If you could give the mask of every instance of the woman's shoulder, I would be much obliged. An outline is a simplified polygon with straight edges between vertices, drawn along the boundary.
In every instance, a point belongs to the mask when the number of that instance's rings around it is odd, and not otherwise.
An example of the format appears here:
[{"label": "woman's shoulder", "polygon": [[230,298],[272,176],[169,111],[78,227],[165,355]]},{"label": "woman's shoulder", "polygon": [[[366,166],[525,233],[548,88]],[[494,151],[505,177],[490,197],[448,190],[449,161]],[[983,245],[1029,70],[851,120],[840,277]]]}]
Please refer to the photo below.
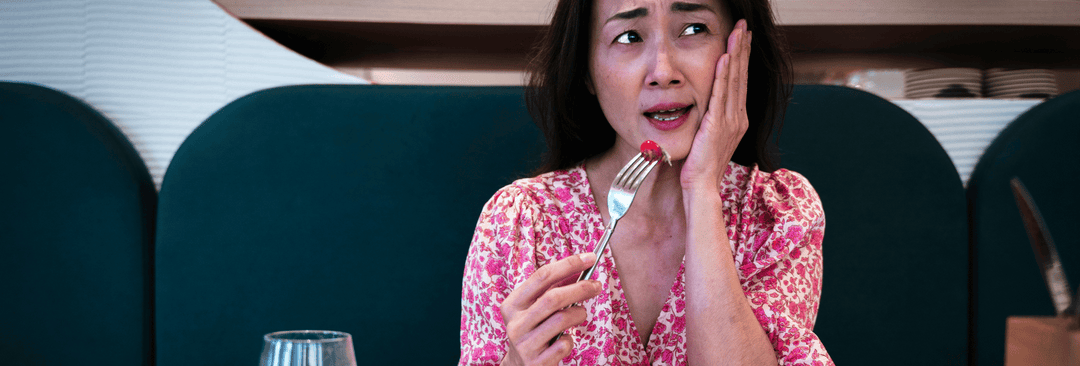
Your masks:
[{"label": "woman's shoulder", "polygon": [[734,173],[729,181],[738,186],[732,198],[738,206],[731,214],[737,215],[736,230],[740,231],[736,258],[742,278],[749,278],[783,258],[809,258],[819,255],[825,226],[825,217],[820,198],[807,178],[791,170],[781,169],[771,172],[762,171],[755,167],[731,166],[728,173]]},{"label": "woman's shoulder", "polygon": [[518,179],[498,190],[489,201],[487,208],[495,203],[504,206],[512,203],[518,206],[531,205],[538,207],[560,207],[568,205],[576,206],[590,200],[591,195],[583,169],[579,167],[569,169],[552,171],[531,177]]},{"label": "woman's shoulder", "polygon": [[733,164],[729,168],[735,175],[731,180],[737,186],[742,203],[746,205],[756,206],[763,213],[770,214],[772,220],[794,220],[799,221],[808,226],[816,224],[824,219],[824,213],[820,197],[808,179],[800,173],[786,169],[780,169],[770,172],[762,171],[755,166],[749,167]]},{"label": "woman's shoulder", "polygon": [[821,206],[820,198],[811,183],[806,177],[799,173],[788,169],[779,169],[770,173],[758,171],[755,183],[763,188],[761,192],[770,194],[770,198],[774,198],[778,201],[783,201],[804,203],[811,206]]}]

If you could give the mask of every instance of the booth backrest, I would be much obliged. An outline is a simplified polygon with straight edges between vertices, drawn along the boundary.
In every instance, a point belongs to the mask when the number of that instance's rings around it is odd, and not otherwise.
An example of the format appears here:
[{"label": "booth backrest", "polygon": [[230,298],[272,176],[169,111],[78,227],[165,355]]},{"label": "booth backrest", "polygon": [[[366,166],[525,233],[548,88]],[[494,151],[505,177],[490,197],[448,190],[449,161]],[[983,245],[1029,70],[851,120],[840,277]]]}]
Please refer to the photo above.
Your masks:
[{"label": "booth backrest", "polygon": [[84,103],[64,93],[36,85],[0,81],[0,181],[0,279],[0,363],[14,365],[78,365],[82,364],[151,365],[153,343],[151,262],[156,193],[148,171],[133,146],[110,121]]},{"label": "booth backrest", "polygon": [[1080,212],[1073,205],[1080,203],[1080,193],[1074,184],[1080,179],[1080,117],[1080,92],[1072,92],[1049,100],[1032,108],[1007,126],[990,145],[980,159],[969,181],[967,195],[972,226],[972,253],[976,269],[973,276],[977,354],[973,355],[980,365],[1002,365],[1005,352],[1005,325],[1008,316],[1055,316],[1051,298],[1038,266],[1009,183],[1013,177],[1018,177],[1026,187],[1041,213],[1056,245],[1066,273],[1075,292],[1080,281]]},{"label": "booth backrest", "polygon": [[821,197],[826,215],[826,229],[823,244],[824,268],[822,296],[815,331],[837,364],[866,365],[962,365],[966,363],[968,326],[968,278],[967,231],[964,190],[957,171],[941,145],[919,121],[895,105],[872,94],[848,88],[831,86],[796,86],[779,142],[782,166],[806,175]]},{"label": "booth backrest", "polygon": [[265,332],[299,329],[328,329],[352,333],[358,356],[367,364],[447,365],[456,363],[459,351],[461,275],[473,228],[483,205],[498,188],[528,174],[543,151],[543,139],[523,107],[521,88],[502,87],[298,86],[264,90],[237,100],[211,116],[179,148],[164,179],[157,217],[157,365],[241,365],[257,363]]},{"label": "booth backrest", "polygon": [[[103,116],[68,95],[33,85],[0,82],[0,170],[9,178],[0,181],[0,275],[14,279],[0,285],[0,353],[16,364],[79,364],[101,360],[118,365],[240,365],[257,363],[264,333],[295,329],[329,329],[352,333],[357,354],[370,364],[452,365],[458,358],[461,277],[469,242],[482,205],[497,189],[537,167],[545,144],[524,108],[521,87],[462,87],[315,85],[274,88],[248,95],[219,110],[190,135],[173,158],[159,195],[132,145]],[[1067,205],[1078,200],[1066,184],[1080,175],[1077,158],[1080,93],[1061,96],[1023,115],[994,142],[974,172],[967,195],[945,151],[919,122],[895,105],[863,91],[829,86],[797,86],[779,142],[782,166],[804,174],[820,193],[826,213],[823,291],[816,331],[836,362],[843,364],[961,365],[971,357],[983,364],[1001,364],[1004,316],[1050,314],[1050,304],[1005,181],[1018,175],[1035,197],[1057,242],[1068,273],[1079,279],[1076,215]],[[969,310],[969,212],[975,263],[977,312]],[[58,336],[68,339],[61,347],[40,341]],[[977,328],[969,329],[969,316],[975,316]],[[979,354],[968,354],[970,339]]]}]

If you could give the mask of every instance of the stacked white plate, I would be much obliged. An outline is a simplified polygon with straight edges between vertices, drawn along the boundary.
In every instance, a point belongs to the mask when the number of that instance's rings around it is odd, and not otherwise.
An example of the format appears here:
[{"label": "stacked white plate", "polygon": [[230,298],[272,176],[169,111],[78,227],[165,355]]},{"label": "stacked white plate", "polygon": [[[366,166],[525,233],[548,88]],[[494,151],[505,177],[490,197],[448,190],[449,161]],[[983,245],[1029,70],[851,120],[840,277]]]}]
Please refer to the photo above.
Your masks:
[{"label": "stacked white plate", "polygon": [[912,70],[905,71],[904,84],[904,96],[909,99],[932,98],[977,98],[982,96],[982,85],[983,75],[981,69],[967,68],[942,68],[938,69]]},{"label": "stacked white plate", "polygon": [[995,98],[1047,98],[1058,94],[1055,74],[1048,70],[1042,69],[1023,69],[1019,70],[997,69],[990,69],[986,71],[985,84],[988,97]]}]

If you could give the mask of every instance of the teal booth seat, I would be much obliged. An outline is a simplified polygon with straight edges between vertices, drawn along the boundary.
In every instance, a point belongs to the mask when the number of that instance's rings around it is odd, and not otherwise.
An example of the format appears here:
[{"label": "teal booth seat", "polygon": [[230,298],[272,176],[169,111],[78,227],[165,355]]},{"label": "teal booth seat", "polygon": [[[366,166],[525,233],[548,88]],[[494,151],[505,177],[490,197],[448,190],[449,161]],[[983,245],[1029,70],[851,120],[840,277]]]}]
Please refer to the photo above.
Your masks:
[{"label": "teal booth seat", "polygon": [[1048,289],[1040,272],[1009,183],[1016,176],[1023,182],[1042,215],[1055,243],[1073,291],[1080,286],[1080,212],[1075,207],[1080,201],[1076,183],[1080,178],[1080,117],[1080,93],[1075,91],[1046,101],[1034,107],[1009,124],[995,139],[980,158],[968,184],[967,195],[972,226],[972,253],[975,263],[974,282],[976,354],[978,365],[998,365],[1004,363],[1006,318],[1010,316],[1053,316],[1055,312]]},{"label": "teal booth seat", "polygon": [[60,91],[29,84],[0,81],[0,193],[0,283],[0,365],[152,365],[152,289],[151,262],[156,195],[151,176],[133,146],[111,122],[84,103]]},{"label": "teal booth seat", "polygon": [[824,270],[822,296],[815,331],[837,364],[864,365],[962,365],[967,362],[968,316],[968,232],[963,185],[952,162],[936,139],[919,121],[895,105],[870,93],[837,86],[796,86],[780,138],[781,166],[806,175],[821,197],[826,215],[826,229],[823,244]]},{"label": "teal booth seat", "polygon": [[255,93],[227,105],[199,126],[177,151],[164,178],[159,200],[156,266],[156,303],[157,365],[252,365],[258,362],[265,332],[301,329],[327,329],[352,333],[358,360],[370,365],[455,365],[459,355],[461,275],[472,232],[483,204],[497,189],[530,172],[543,152],[543,139],[524,109],[521,88],[503,87],[325,86],[284,86]]}]

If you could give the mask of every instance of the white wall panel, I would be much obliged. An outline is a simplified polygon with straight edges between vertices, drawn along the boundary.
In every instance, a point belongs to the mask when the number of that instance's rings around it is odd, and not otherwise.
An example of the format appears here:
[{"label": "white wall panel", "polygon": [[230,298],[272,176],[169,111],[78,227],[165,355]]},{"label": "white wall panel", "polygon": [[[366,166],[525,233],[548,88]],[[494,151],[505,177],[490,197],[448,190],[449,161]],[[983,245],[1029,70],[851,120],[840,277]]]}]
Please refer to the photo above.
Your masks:
[{"label": "white wall panel", "polygon": [[951,100],[940,99],[936,100],[897,100],[893,101],[924,124],[942,145],[958,170],[960,176],[965,185],[983,152],[1000,132],[1004,128],[1017,117],[1043,100],[1033,99],[1014,100],[998,99],[963,99]]},{"label": "white wall panel", "polygon": [[158,187],[176,149],[197,125],[229,102],[257,90],[284,85],[362,83],[366,81],[337,71],[301,56],[257,32],[233,17],[209,0],[8,0],[0,4],[0,80],[36,83],[66,92],[83,100],[112,120],[127,135],[146,162]]}]

